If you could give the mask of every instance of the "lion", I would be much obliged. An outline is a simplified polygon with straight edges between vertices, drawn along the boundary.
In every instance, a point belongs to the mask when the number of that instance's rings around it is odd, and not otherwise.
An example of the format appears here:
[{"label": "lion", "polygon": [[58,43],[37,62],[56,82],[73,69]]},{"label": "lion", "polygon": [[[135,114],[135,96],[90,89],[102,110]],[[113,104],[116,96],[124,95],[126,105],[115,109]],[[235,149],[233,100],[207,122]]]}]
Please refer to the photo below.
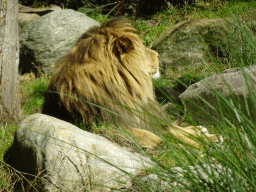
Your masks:
[{"label": "lion", "polygon": [[[151,78],[157,78],[160,76],[158,54],[157,52],[146,47],[142,42],[138,35],[134,33],[135,30],[129,22],[125,19],[118,18],[109,20],[100,26],[95,26],[82,35],[68,53],[57,62],[55,71],[52,76],[45,97],[45,101],[42,109],[42,113],[73,123],[80,122],[90,127],[100,122],[107,122],[118,126],[122,126],[140,144],[144,147],[153,148],[163,141],[157,134],[156,127],[160,127],[162,131],[169,131],[176,136],[182,141],[194,146],[199,145],[188,135],[198,136],[199,132],[192,127],[182,128],[177,125],[169,123],[170,121],[157,102],[155,97],[154,90]],[[215,135],[206,134],[210,138],[215,139]]]}]

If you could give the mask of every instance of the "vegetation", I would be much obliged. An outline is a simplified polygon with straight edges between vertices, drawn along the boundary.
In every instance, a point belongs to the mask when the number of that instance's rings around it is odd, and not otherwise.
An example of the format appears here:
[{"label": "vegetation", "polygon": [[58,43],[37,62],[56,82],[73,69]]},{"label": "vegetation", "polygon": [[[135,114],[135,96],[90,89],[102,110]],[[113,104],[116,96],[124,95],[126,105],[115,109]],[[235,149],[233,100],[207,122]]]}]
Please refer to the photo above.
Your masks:
[{"label": "vegetation", "polygon": [[[219,126],[213,128],[214,132],[223,136],[225,140],[222,145],[218,145],[212,142],[204,143],[206,141],[200,141],[204,147],[200,150],[194,149],[188,146],[178,145],[167,135],[163,135],[167,142],[155,151],[146,151],[153,161],[157,162],[158,166],[149,171],[156,174],[170,186],[170,191],[238,191],[256,191],[256,174],[255,167],[256,155],[255,151],[256,147],[256,135],[255,131],[256,123],[255,119],[256,111],[255,106],[247,106],[247,110],[245,114],[238,106],[242,104],[235,100],[227,100],[216,90],[214,90],[219,99],[219,105],[220,105],[234,112],[233,118],[228,119],[223,115]],[[156,38],[162,33],[175,24],[182,21],[209,18],[223,18],[227,17],[255,19],[256,15],[254,11],[256,5],[256,1],[216,1],[198,0],[195,6],[188,6],[181,8],[171,7],[164,11],[151,16],[149,20],[136,19],[129,17],[135,24],[138,33],[147,47],[152,46]],[[180,83],[187,86],[204,78],[228,68],[249,66],[255,63],[256,47],[256,43],[253,37],[253,31],[249,31],[241,22],[240,27],[243,34],[244,40],[242,44],[236,45],[232,49],[224,50],[227,56],[226,61],[229,65],[220,65],[219,60],[214,60],[206,66],[201,66],[200,68],[187,70],[181,73],[171,75],[172,79],[160,79],[155,81],[153,85],[175,88]],[[23,96],[22,106],[23,106],[24,115],[28,115],[39,110],[43,103],[43,96],[48,84],[50,76],[42,75],[36,78],[32,75],[27,75],[21,83],[21,89]],[[11,191],[13,184],[10,173],[4,169],[8,166],[3,162],[3,156],[7,149],[11,144],[13,140],[13,135],[18,126],[12,125],[5,125],[0,128],[0,191]],[[137,183],[141,191],[161,191],[160,187],[151,185],[143,181],[139,178],[134,178],[134,182]],[[100,127],[95,127],[93,131],[99,134],[103,132],[109,132],[110,137],[114,142],[120,133],[117,133],[107,125],[104,124]],[[87,14],[98,21],[102,22],[113,16],[109,15],[103,15],[97,11],[88,13]],[[189,171],[182,178],[173,176],[173,172],[170,168],[177,166]],[[201,169],[200,174],[209,176],[207,181],[204,177],[196,177],[191,172],[189,166],[197,166],[197,170]],[[204,164],[218,164],[222,166],[221,170],[217,173],[212,169],[205,169]],[[253,89],[248,82],[249,96],[250,100],[256,101],[256,97]],[[35,0],[33,5],[40,6],[44,5],[37,3],[40,1]],[[173,185],[174,180],[179,183],[179,187]],[[85,6],[77,10],[85,12]],[[250,81],[246,74],[244,74],[246,81]],[[245,97],[245,103],[250,103],[246,99]],[[222,115],[222,110],[218,112]]]},{"label": "vegetation", "polygon": [[23,83],[22,81],[20,82],[21,86],[21,90],[23,97],[22,106],[24,115],[29,115],[29,114],[37,112],[41,107],[43,105],[44,99],[44,93],[46,92],[49,81],[49,77],[47,75],[43,75],[39,78],[36,78],[34,74],[30,73],[32,74],[27,74],[23,76]]}]

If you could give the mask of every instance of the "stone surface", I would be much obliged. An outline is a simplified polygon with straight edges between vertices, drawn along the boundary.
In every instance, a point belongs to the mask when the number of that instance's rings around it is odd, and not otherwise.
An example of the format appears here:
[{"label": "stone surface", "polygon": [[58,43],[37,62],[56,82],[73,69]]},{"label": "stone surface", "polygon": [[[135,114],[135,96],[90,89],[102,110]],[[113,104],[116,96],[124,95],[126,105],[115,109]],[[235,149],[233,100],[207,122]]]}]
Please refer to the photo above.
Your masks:
[{"label": "stone surface", "polygon": [[49,13],[41,17],[26,25],[20,33],[20,68],[22,73],[33,71],[42,70],[43,73],[51,71],[51,65],[55,63],[57,59],[64,55],[75,43],[80,36],[87,31],[91,27],[99,25],[99,23],[92,19],[88,17],[82,13],[67,9],[68,10],[56,10]]},{"label": "stone surface", "polygon": [[31,22],[40,17],[39,15],[32,13],[34,14],[23,13],[19,13],[18,17],[18,21],[20,29],[18,30],[20,30],[26,25]]},{"label": "stone surface", "polygon": [[226,168],[219,164],[204,164],[200,166],[199,165],[195,166],[190,166],[185,169],[183,169],[180,167],[175,167],[170,169],[166,174],[161,172],[160,176],[154,173],[153,173],[143,177],[142,179],[145,183],[149,187],[151,191],[159,191],[159,189],[165,192],[169,192],[176,191],[178,188],[180,191],[184,191],[188,192],[192,190],[190,189],[193,189],[193,184],[189,182],[194,179],[197,183],[199,182],[206,185],[201,187],[202,190],[210,190],[210,188],[207,188],[209,184],[213,184],[214,182],[213,178],[221,182],[224,178],[227,181],[232,180],[232,172],[230,169]]},{"label": "stone surface", "polygon": [[119,189],[124,188],[130,188],[132,184],[131,177],[152,166],[152,162],[148,159],[136,153],[132,153],[102,137],[82,130],[71,124],[43,114],[35,114],[28,117],[22,122],[15,135],[14,143],[5,156],[5,160],[9,156],[7,162],[17,170],[34,175],[26,177],[30,180],[34,180],[34,176],[39,176],[42,180],[41,186],[43,191],[84,191],[88,190],[93,191],[111,191],[111,188]]},{"label": "stone surface", "polygon": [[[225,70],[223,73],[211,76],[200,81],[188,87],[186,91],[181,94],[180,97],[184,102],[187,108],[187,112],[192,116],[193,120],[197,122],[202,125],[213,124],[217,123],[218,124],[222,122],[222,117],[219,111],[222,111],[224,117],[228,119],[237,119],[234,109],[237,108],[237,111],[241,111],[244,115],[249,114],[249,116],[253,115],[255,110],[254,98],[256,87],[256,66],[251,66],[241,70],[238,68]],[[236,107],[227,108],[227,103],[232,103]]]}]

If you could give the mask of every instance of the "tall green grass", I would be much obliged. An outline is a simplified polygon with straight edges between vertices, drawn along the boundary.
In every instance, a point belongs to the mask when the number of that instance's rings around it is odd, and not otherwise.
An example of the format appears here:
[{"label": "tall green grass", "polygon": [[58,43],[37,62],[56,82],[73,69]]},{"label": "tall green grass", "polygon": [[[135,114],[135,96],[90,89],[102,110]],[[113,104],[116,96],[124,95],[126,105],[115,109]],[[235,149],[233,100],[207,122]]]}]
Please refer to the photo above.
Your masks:
[{"label": "tall green grass", "polygon": [[[255,81],[251,79],[243,69],[244,68],[255,64],[256,46],[254,31],[254,27],[252,27],[251,22],[244,22],[237,17],[236,23],[240,32],[234,35],[240,36],[241,40],[229,45],[229,49],[222,49],[227,56],[226,61],[233,67],[239,67],[246,82],[244,89],[249,89],[248,93],[242,100],[233,96],[229,98],[225,98],[221,93],[212,86],[209,87],[218,99],[218,107],[214,108],[215,112],[220,114],[220,119],[212,118],[208,122],[217,122],[213,129],[215,133],[221,135],[225,141],[221,144],[210,142],[207,143],[203,140],[198,140],[204,146],[200,151],[187,146],[179,147],[175,149],[171,143],[167,142],[171,155],[167,157],[175,162],[175,166],[179,166],[184,171],[178,174],[171,167],[167,167],[160,165],[151,171],[156,174],[159,178],[167,183],[170,191],[244,191],[256,191],[256,122],[255,118],[256,112],[256,98]],[[166,191],[161,188],[152,185],[147,188],[149,192],[154,186],[154,191]],[[208,101],[202,100],[205,106],[211,106]],[[142,185],[143,188],[149,184],[144,182]],[[212,60],[218,66],[218,60]],[[198,109],[203,113],[208,113],[202,109]],[[229,113],[227,116],[227,110]],[[186,158],[181,158],[181,156]]]}]

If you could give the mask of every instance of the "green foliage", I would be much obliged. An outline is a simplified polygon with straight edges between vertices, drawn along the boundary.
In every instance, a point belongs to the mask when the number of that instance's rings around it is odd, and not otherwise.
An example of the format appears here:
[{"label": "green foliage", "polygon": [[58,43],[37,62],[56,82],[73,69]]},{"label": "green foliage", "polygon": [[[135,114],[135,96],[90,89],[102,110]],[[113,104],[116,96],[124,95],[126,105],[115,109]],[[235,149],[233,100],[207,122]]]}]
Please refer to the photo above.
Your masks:
[{"label": "green foliage", "polygon": [[78,11],[83,13],[90,17],[91,18],[101,23],[107,21],[110,17],[107,15],[101,14],[100,10],[98,10],[98,8],[91,9],[93,8],[88,9],[87,6],[83,6],[85,7],[80,7],[78,10]]},{"label": "green foliage", "polygon": [[[220,146],[212,142],[206,144],[205,141],[201,140],[203,146],[208,146],[199,151],[186,146],[177,150],[171,143],[167,142],[170,150],[157,155],[155,161],[157,162],[161,159],[158,168],[151,170],[160,178],[170,184],[170,188],[174,191],[235,191],[239,188],[239,191],[256,191],[255,179],[256,177],[255,167],[256,153],[255,154],[256,144],[256,134],[255,130],[256,124],[255,117],[256,113],[256,109],[255,105],[256,99],[254,84],[244,71],[242,70],[246,82],[246,86],[249,90],[249,94],[241,100],[235,97],[225,98],[218,90],[212,89],[218,100],[218,104],[219,108],[215,108],[216,112],[221,115],[220,125],[213,128],[215,133],[222,135],[224,141]],[[247,22],[246,26],[241,20],[237,20],[237,24],[242,41],[232,44],[228,50],[219,44],[221,49],[225,53],[223,57],[226,61],[227,67],[238,67],[242,68],[254,64],[256,51],[255,46],[254,31]],[[198,81],[204,78],[204,74],[189,73],[179,78],[179,81],[187,85],[191,84],[191,81]],[[174,164],[167,162],[175,162],[175,167],[179,166],[184,170],[189,171],[182,177],[173,177],[173,171],[167,167],[174,166]],[[207,66],[217,72],[221,70],[222,66],[219,66],[219,61],[224,61],[217,59]],[[204,168],[204,164],[217,164],[222,167],[218,172],[214,172],[214,168],[209,170]],[[195,170],[201,175],[206,175],[209,179],[207,180],[203,177],[195,177],[195,173],[191,173],[189,165],[197,166]],[[176,187],[170,183],[174,181],[178,182],[181,187]],[[223,111],[230,111],[228,118]],[[206,106],[208,101],[201,100]]]},{"label": "green foliage", "polygon": [[16,131],[17,127],[16,125],[6,125],[0,127],[0,191],[10,191],[14,184],[14,181],[12,184],[12,178],[10,174],[6,169],[7,167],[5,163],[3,161],[3,157],[7,150],[11,145],[13,143],[14,133]]},{"label": "green foliage", "polygon": [[32,113],[33,112],[35,112],[40,109],[44,102],[44,95],[47,89],[48,83],[48,78],[43,76],[42,76],[38,79],[36,79],[28,83],[24,83],[24,84],[21,89],[23,96],[22,108],[25,115],[28,115]]},{"label": "green foliage", "polygon": [[[0,159],[1,159],[6,151],[13,141],[14,132],[16,131],[17,127],[16,125],[8,125],[4,126],[1,126],[0,129],[0,144],[1,148],[0,153]],[[0,165],[0,171],[1,169],[1,163]]]},{"label": "green foliage", "polygon": [[256,8],[256,1],[251,1],[247,2],[241,1],[208,1],[207,3],[204,1],[197,1],[197,6],[187,6],[180,8],[175,7],[171,6],[167,9],[160,12],[152,16],[150,20],[145,20],[137,19],[135,22],[137,31],[140,36],[145,44],[150,47],[152,46],[156,38],[162,33],[178,22],[190,20],[202,19],[221,18],[234,17],[237,13],[241,16],[250,18],[251,17],[250,13]]},{"label": "green foliage", "polygon": [[[213,128],[215,134],[223,136],[224,142],[220,145],[211,141],[207,141],[200,139],[196,140],[202,145],[199,150],[186,145],[180,146],[169,135],[162,135],[166,143],[158,151],[162,151],[150,157],[159,165],[150,171],[155,174],[162,180],[168,183],[171,191],[224,191],[235,191],[237,188],[240,191],[256,191],[255,178],[256,178],[255,165],[256,155],[255,151],[256,147],[256,131],[255,133],[256,122],[255,118],[256,112],[256,107],[254,104],[256,100],[255,88],[254,84],[244,71],[243,74],[247,84],[246,86],[249,90],[249,95],[246,96],[243,101],[240,100],[235,97],[225,98],[219,91],[214,89],[212,90],[218,99],[219,108],[215,108],[216,112],[221,114],[221,120],[219,120],[220,125]],[[187,171],[181,176],[177,177],[171,168],[174,166],[178,166]],[[162,189],[153,185],[149,185],[147,190],[144,189],[146,184],[142,181],[139,184],[144,191],[151,191],[151,187],[155,187],[155,191],[161,191]],[[219,171],[214,168],[210,169],[205,168],[205,164],[220,166]],[[227,117],[223,112],[224,109],[230,111],[230,115]],[[201,100],[206,106],[208,101]],[[193,166],[195,172],[192,172],[190,166]],[[195,177],[196,173],[204,177]],[[175,182],[179,183],[179,188],[173,183]]]}]

